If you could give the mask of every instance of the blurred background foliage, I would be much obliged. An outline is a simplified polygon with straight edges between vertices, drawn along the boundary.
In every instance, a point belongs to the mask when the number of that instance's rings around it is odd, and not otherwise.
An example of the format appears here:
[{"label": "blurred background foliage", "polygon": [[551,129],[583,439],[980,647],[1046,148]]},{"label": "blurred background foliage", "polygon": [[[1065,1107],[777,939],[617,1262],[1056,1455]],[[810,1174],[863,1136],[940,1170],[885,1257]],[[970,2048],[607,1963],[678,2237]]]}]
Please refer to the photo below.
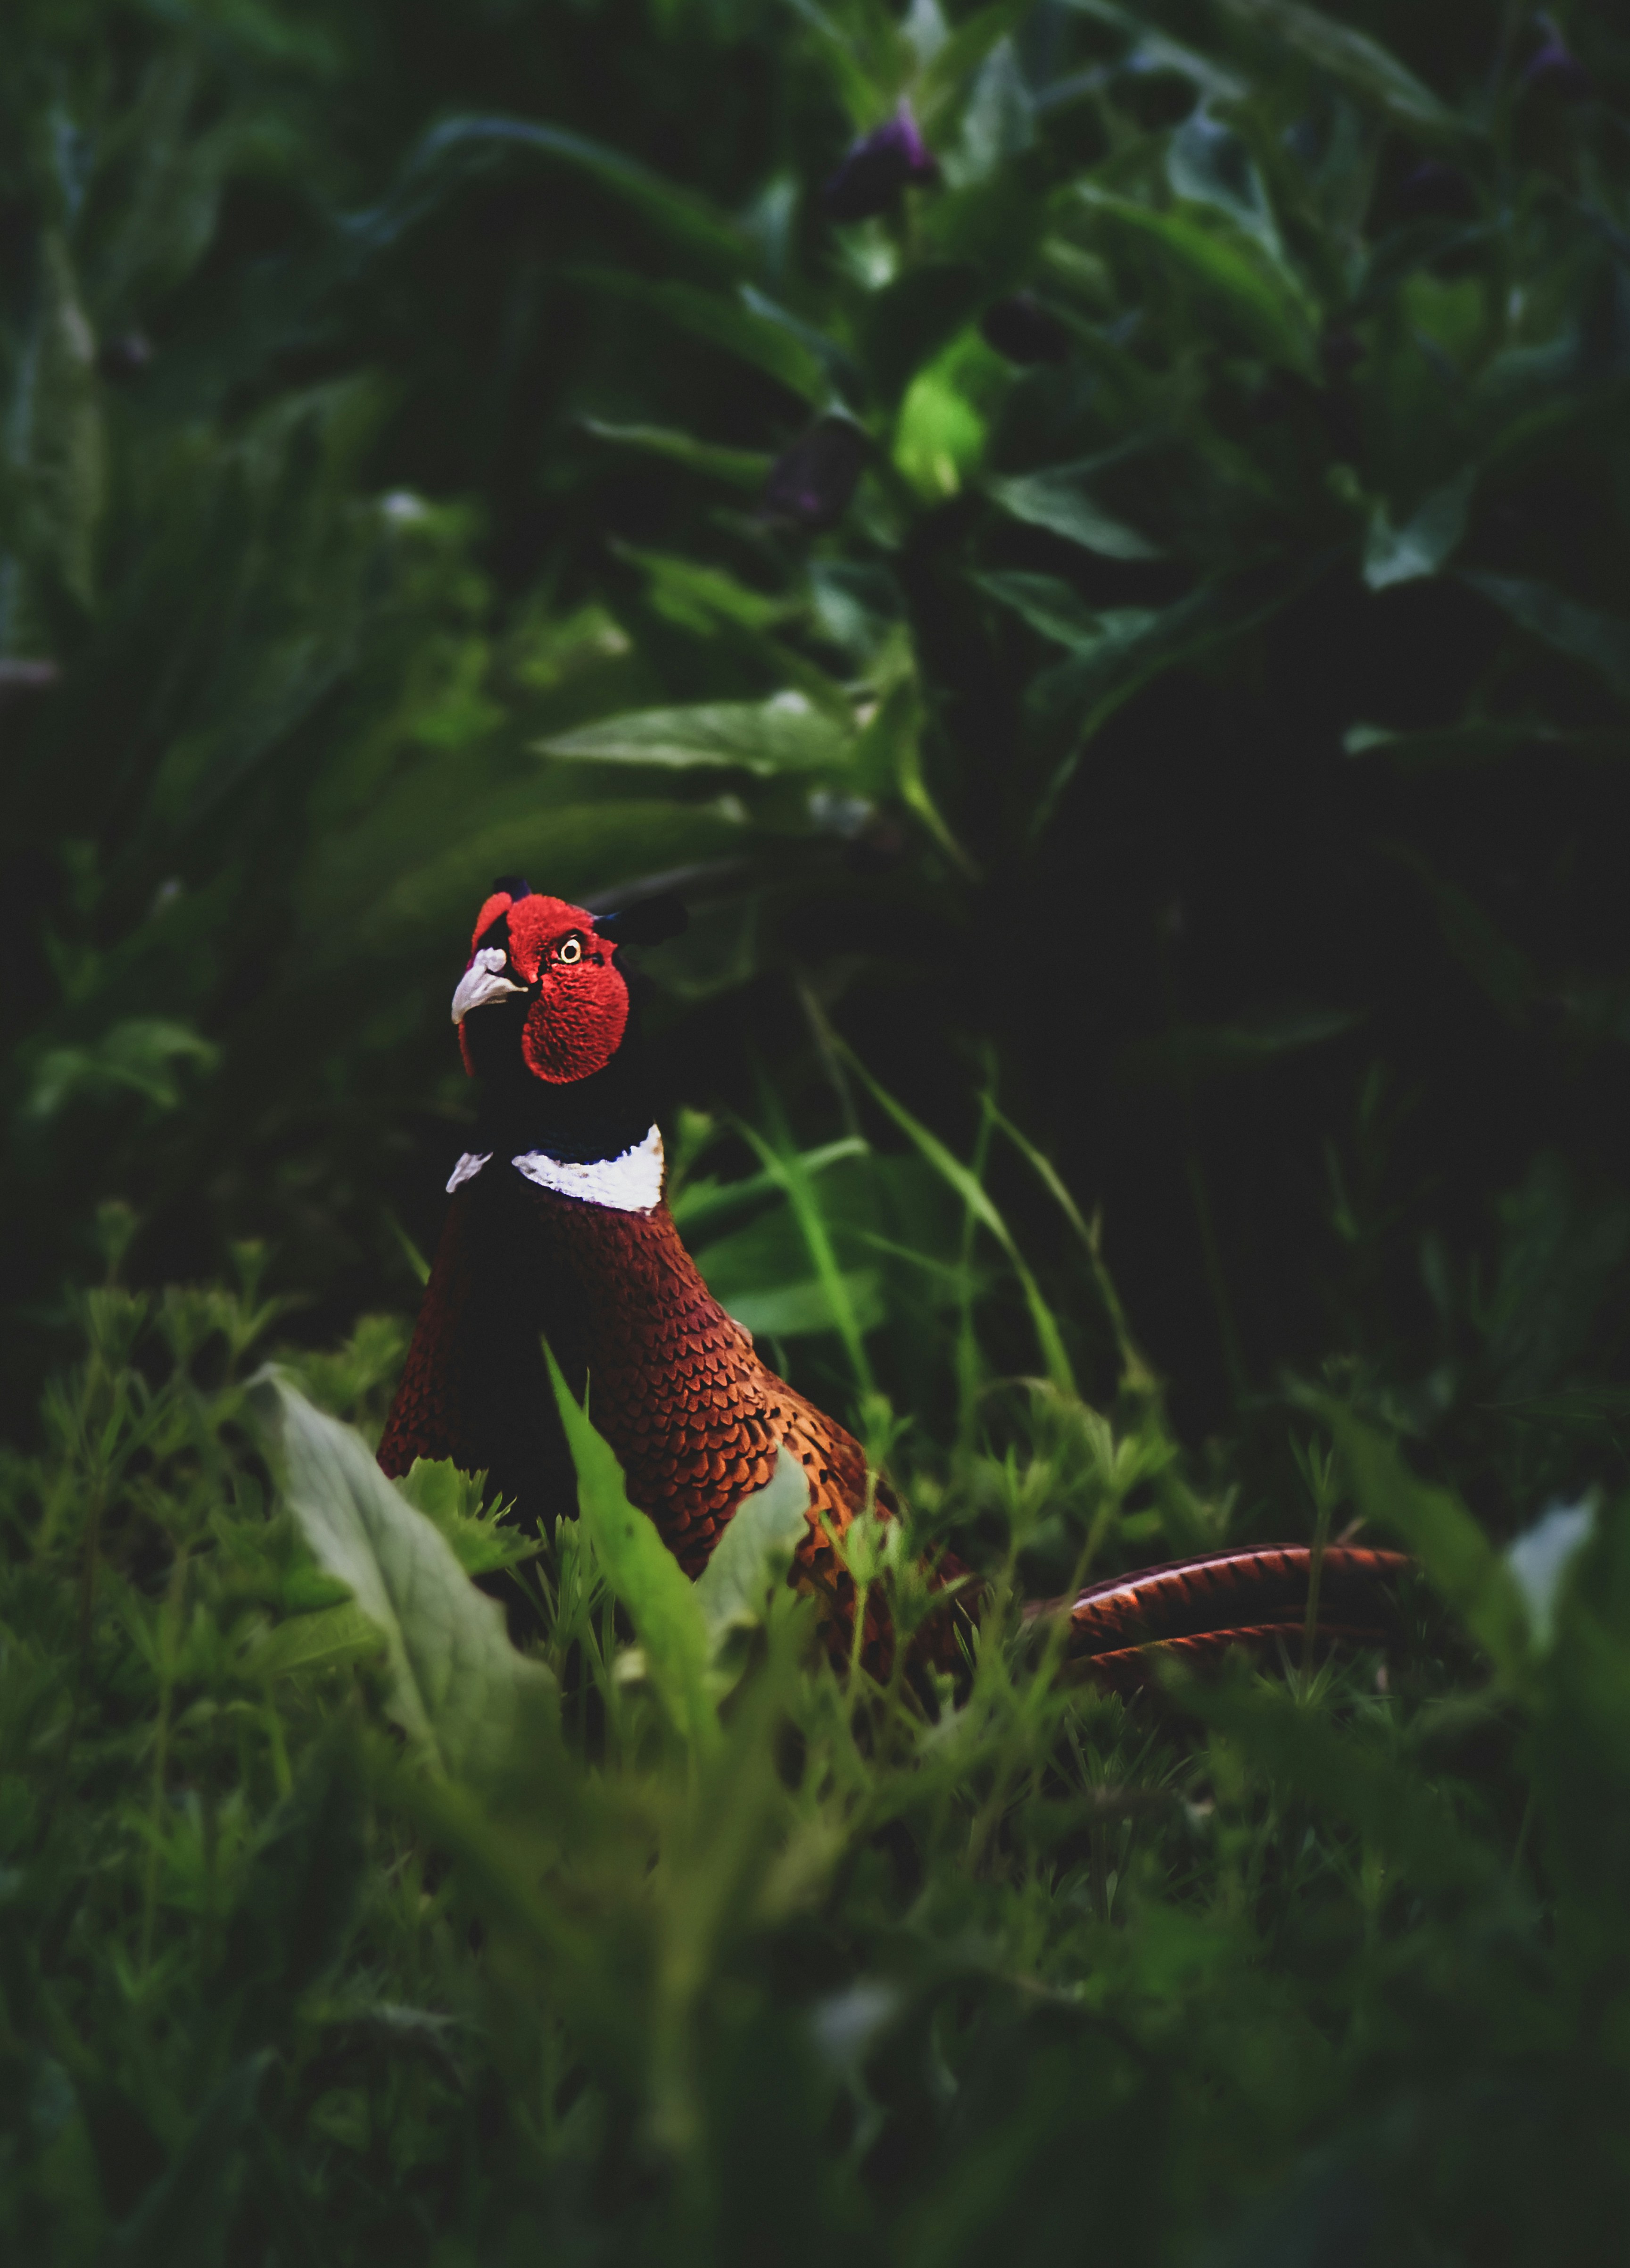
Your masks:
[{"label": "blurred background foliage", "polygon": [[[679,1219],[718,1294],[909,1481],[918,1517],[1056,1587],[1090,1547],[1122,1562],[1311,1522],[1286,1414],[1311,1379],[1416,1450],[1502,1536],[1555,1499],[1621,1486],[1630,1315],[1630,910],[1621,882],[1630,636],[1630,36],[1604,9],[1277,0],[13,0],[0,25],[0,1007],[7,1041],[3,1395],[18,1535],[40,1505],[93,1568],[119,1428],[215,1333],[227,1307],[128,1348],[93,1314],[84,1418],[45,1379],[83,1357],[87,1284],[218,1278],[249,1239],[319,1401],[377,1423],[470,1109],[445,1019],[472,911],[496,872],[595,902],[680,880],[694,922],[644,963]],[[191,1403],[182,1471],[124,1513],[126,1606],[19,1589],[77,1725],[91,1670],[204,1549],[205,1512],[152,1512],[231,1473],[246,1535],[261,1516],[262,1469]],[[193,1699],[211,1726],[194,1896],[129,1853],[128,1981],[223,1899],[214,1795],[236,1756],[263,1825],[323,1714],[248,1718],[237,1659],[199,1642]],[[1310,2132],[1273,2057],[1237,2183],[1202,2151],[1149,2257],[1283,2172]],[[1286,1859],[1304,1815],[1266,1794],[1263,1736],[1222,1876],[1171,1855],[1237,1917]],[[1465,2067],[1445,2128],[1456,2198],[1486,2176],[1480,2088],[1519,2125],[1533,2058],[1562,2051],[1533,2003],[1500,2080]],[[1303,2169],[1312,2202],[1216,2258],[1326,2259],[1356,2176],[1342,2157]],[[1206,2084],[1161,2063],[1135,2024],[1090,2084],[1138,2111],[1138,2150]],[[857,2078],[858,2122],[920,2173],[957,2124],[930,2040],[892,2126]],[[165,1742],[175,1669],[151,1647],[85,1804]],[[217,2096],[171,2072],[172,2100],[84,2241],[87,2259]],[[1463,2251],[1428,2211],[1413,2258],[1542,2257],[1499,2216]],[[1200,1957],[1161,1921],[1128,1973],[1129,2007]],[[1370,1863],[1331,1857],[1344,1929],[1377,1946]],[[954,2213],[918,2196],[898,2257],[958,2257]],[[206,1615],[322,1608],[262,1571]],[[1531,1835],[1520,1774],[1479,1815],[1491,1851]],[[1077,1389],[1145,1445],[1105,1498],[1102,1426]],[[168,2258],[185,2181],[120,2256]],[[1459,1910],[1426,1902],[1416,1958],[1447,1962]],[[249,2117],[260,2080],[217,2058],[221,2118]],[[1494,1976],[1515,1924],[1494,1896],[1475,1909]],[[114,2163],[140,2058],[105,2086]],[[864,2223],[845,2173],[811,2228]],[[161,2058],[140,1990],[120,1983],[129,2038]],[[26,1845],[69,1782],[17,1814]],[[1542,1962],[1543,1900],[1516,1936]],[[1533,2132],[1571,2132],[1560,2093]]]}]

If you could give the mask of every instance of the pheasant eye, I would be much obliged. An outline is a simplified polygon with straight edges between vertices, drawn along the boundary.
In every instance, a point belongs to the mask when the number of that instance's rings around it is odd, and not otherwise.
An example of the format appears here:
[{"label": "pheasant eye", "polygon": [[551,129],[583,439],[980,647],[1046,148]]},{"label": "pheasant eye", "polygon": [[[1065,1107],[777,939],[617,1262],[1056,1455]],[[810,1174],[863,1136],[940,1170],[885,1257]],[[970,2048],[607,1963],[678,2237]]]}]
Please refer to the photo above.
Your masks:
[{"label": "pheasant eye", "polygon": [[584,949],[581,939],[574,935],[564,940],[558,949],[556,958],[560,962],[568,965],[575,964],[582,961]]}]

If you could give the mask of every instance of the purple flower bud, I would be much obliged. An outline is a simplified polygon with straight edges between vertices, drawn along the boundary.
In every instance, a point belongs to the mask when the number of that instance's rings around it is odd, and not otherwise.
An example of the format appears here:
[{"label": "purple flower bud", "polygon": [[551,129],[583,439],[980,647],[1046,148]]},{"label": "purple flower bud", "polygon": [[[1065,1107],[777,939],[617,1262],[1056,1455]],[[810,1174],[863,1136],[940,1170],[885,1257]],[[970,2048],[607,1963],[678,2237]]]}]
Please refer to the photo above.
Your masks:
[{"label": "purple flower bud", "polygon": [[763,498],[764,510],[770,516],[813,532],[836,526],[849,504],[863,467],[869,442],[865,431],[848,418],[826,415],[817,421],[777,460],[767,476]]},{"label": "purple flower bud", "polygon": [[1546,34],[1544,41],[1523,70],[1522,79],[1524,89],[1543,91],[1573,105],[1590,100],[1593,90],[1590,76],[1566,45],[1558,29],[1546,17],[1539,19]]},{"label": "purple flower bud", "polygon": [[903,101],[893,118],[855,142],[822,189],[823,199],[829,217],[839,222],[856,221],[889,210],[907,184],[937,180],[937,163],[923,141],[908,104]]},{"label": "purple flower bud", "polygon": [[1069,352],[1069,335],[1063,324],[1029,292],[1021,291],[992,304],[979,324],[981,335],[989,345],[1012,363],[1024,365],[1065,361]]}]

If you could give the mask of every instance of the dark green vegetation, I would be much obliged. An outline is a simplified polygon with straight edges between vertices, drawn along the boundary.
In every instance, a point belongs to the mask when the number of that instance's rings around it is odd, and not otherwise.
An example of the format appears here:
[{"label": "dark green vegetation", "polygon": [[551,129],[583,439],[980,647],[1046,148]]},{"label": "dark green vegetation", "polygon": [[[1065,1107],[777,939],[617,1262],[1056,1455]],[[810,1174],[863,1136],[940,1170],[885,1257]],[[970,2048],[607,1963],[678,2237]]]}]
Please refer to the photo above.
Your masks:
[{"label": "dark green vegetation", "polygon": [[[0,1008],[8,1042],[0,1674],[0,2248],[19,2262],[822,2260],[1472,2264],[1619,2258],[1630,2214],[1630,40],[1606,10],[1059,0],[893,14],[868,0],[12,2],[0,27]],[[776,1596],[774,1502],[708,1595],[676,1587],[585,1442],[584,1517],[528,1551],[447,1472],[395,1492],[319,1410],[378,1428],[468,1107],[445,1021],[470,915],[496,872],[574,896],[685,874],[694,929],[646,958],[681,1220],[718,1292],[891,1466],[921,1546],[951,1537],[997,1584],[976,1668],[937,1702],[810,1668],[803,1610]],[[1358,1519],[1422,1563],[1398,1645],[1351,1664],[1116,1702],[1065,1685],[1010,1602],[1222,1538],[1336,1532]],[[907,94],[941,175],[839,225],[819,187]],[[898,1529],[855,1547],[906,1619],[919,1604]],[[466,1573],[534,1606],[523,1660]],[[244,1383],[275,1344],[309,1401]]]}]

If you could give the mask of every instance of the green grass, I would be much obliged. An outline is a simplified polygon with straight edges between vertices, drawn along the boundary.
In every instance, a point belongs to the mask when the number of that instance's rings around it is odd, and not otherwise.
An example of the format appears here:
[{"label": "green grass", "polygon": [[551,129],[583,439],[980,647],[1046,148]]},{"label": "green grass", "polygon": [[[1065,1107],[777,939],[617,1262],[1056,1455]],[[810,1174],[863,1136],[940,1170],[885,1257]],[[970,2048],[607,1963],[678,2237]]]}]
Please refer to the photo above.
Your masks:
[{"label": "green grass", "polygon": [[[508,2259],[547,2243],[586,2258],[861,2256],[936,2264],[1105,2242],[1130,2258],[1585,2259],[1622,2200],[1621,1816],[1630,1749],[1622,1666],[1630,1591],[1616,1512],[1502,1557],[1450,1493],[1423,1488],[1368,1428],[1325,1398],[1286,1427],[1308,1484],[1262,1516],[1285,1535],[1359,1515],[1419,1555],[1422,1587],[1389,1652],[1295,1674],[1267,1665],[1122,1701],[1076,1682],[1016,1609],[1039,1534],[1061,1526],[1076,1569],[1146,1560],[1180,1543],[1162,1498],[1222,1532],[1226,1506],[1171,1491],[1184,1462],[1142,1385],[1105,1416],[1049,1379],[980,1382],[1008,1405],[1002,1454],[977,1409],[958,1448],[892,1469],[922,1522],[860,1528],[851,1562],[908,1630],[929,1607],[915,1553],[950,1535],[980,1561],[989,1601],[961,1677],[839,1676],[789,1591],[781,1516],[750,1506],[732,1562],[693,1590],[626,1499],[605,1446],[575,1418],[583,1508],[532,1556],[435,1468],[390,1484],[370,1457],[393,1335],[371,1323],[338,1354],[244,1381],[277,1328],[245,1290],[86,1296],[84,1359],[48,1403],[47,1447],[6,1466],[0,1744],[8,2248],[31,2260]],[[522,1650],[468,1571],[496,1572]],[[980,1184],[955,1169],[970,1219],[991,1220]]]}]

